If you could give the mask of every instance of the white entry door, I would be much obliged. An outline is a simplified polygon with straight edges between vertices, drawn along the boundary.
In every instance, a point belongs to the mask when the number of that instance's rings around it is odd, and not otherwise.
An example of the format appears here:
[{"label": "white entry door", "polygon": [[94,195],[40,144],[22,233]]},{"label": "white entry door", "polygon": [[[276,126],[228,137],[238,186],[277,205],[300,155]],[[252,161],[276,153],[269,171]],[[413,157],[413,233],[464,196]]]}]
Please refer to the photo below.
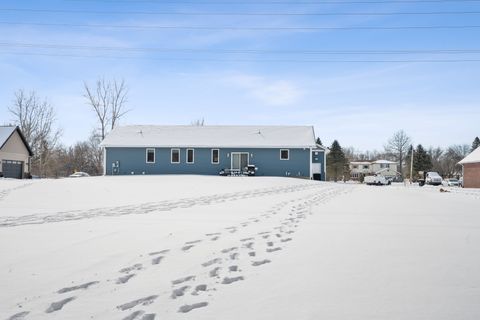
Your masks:
[{"label": "white entry door", "polygon": [[236,170],[243,170],[249,163],[249,154],[247,153],[232,153],[231,158],[231,169]]},{"label": "white entry door", "polygon": [[321,163],[312,163],[312,173],[321,173]]}]

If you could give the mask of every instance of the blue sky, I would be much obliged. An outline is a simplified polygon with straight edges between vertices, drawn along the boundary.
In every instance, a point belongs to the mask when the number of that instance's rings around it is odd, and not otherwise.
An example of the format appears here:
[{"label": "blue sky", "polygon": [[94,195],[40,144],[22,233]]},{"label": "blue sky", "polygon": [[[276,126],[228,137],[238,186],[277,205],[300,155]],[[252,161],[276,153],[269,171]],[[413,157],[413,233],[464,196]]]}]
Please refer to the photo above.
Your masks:
[{"label": "blue sky", "polygon": [[[83,97],[83,81],[91,83],[100,77],[124,79],[129,87],[128,113],[121,124],[189,124],[192,120],[204,118],[207,124],[311,124],[326,145],[337,138],[343,146],[352,146],[359,150],[380,149],[395,130],[403,129],[418,143],[429,146],[471,143],[474,137],[480,135],[480,62],[410,62],[414,60],[480,60],[480,53],[456,54],[423,53],[419,54],[385,54],[378,51],[407,50],[450,50],[479,49],[480,28],[385,30],[360,29],[294,30],[281,28],[316,27],[352,28],[363,27],[480,25],[480,14],[434,15],[291,15],[295,13],[377,13],[422,12],[480,12],[480,1],[394,2],[374,0],[381,3],[344,3],[305,1],[269,1],[197,0],[193,1],[63,0],[23,1],[3,0],[0,4],[0,124],[12,120],[7,110],[17,89],[33,90],[50,101],[56,109],[60,126],[64,132],[62,140],[67,145],[87,138],[96,122]],[[213,27],[209,29],[162,29],[157,26],[192,27]],[[84,25],[133,26],[137,28],[88,27]],[[105,50],[97,47],[122,47],[136,50]],[[290,15],[254,15],[259,13],[286,13]],[[249,15],[225,15],[220,13],[245,13]],[[151,14],[152,12],[197,14]],[[357,53],[374,50],[375,54]],[[341,51],[327,55],[324,51]],[[35,45],[23,48],[17,44]],[[38,46],[54,45],[53,49]],[[357,62],[373,59],[377,62]],[[378,62],[392,59],[398,62]],[[74,49],[67,46],[85,46]]]}]

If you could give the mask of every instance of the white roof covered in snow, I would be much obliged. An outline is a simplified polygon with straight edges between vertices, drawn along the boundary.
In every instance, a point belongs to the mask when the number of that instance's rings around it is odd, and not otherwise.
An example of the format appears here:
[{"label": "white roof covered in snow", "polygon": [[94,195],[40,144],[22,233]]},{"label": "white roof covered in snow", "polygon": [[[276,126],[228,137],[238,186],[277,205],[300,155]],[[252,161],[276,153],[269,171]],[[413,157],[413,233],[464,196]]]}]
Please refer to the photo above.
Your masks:
[{"label": "white roof covered in snow", "polygon": [[382,164],[395,164],[397,163],[392,161],[386,160],[378,160],[371,163]]},{"label": "white roof covered in snow", "polygon": [[475,150],[468,155],[462,160],[458,163],[461,164],[476,163],[480,162],[480,147],[477,147]]},{"label": "white roof covered in snow", "polygon": [[7,140],[11,135],[16,128],[15,126],[0,126],[0,147],[2,147]]},{"label": "white roof covered in snow", "polygon": [[380,164],[396,164],[396,162],[385,160],[377,160],[375,161],[353,161],[349,163],[352,164],[359,165]]},{"label": "white roof covered in snow", "polygon": [[313,126],[191,126],[132,125],[134,126],[120,126],[111,131],[103,141],[101,145],[105,147],[220,147],[270,148],[285,147],[293,148],[316,147],[314,131]]}]

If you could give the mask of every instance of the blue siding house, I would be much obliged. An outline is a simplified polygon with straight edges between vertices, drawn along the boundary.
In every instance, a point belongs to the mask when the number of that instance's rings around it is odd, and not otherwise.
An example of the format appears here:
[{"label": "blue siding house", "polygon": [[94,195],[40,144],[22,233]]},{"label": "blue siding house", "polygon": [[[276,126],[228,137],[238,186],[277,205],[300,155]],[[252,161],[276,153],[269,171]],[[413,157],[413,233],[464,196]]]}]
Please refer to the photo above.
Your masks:
[{"label": "blue siding house", "polygon": [[256,175],[263,176],[286,176],[325,180],[325,148],[315,144],[315,134],[312,126],[156,126],[139,125],[135,126],[120,126],[110,132],[101,144],[104,150],[104,175],[185,174],[218,175],[220,171],[227,169],[234,170],[241,170],[248,165],[255,165],[257,169]]}]

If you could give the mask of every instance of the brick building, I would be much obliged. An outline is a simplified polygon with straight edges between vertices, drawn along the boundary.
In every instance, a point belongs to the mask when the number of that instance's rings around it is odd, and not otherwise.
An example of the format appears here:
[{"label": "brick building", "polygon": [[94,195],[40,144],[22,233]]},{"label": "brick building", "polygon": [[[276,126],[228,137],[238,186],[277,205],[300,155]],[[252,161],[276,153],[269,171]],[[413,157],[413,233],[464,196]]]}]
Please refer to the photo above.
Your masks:
[{"label": "brick building", "polygon": [[458,163],[463,166],[463,183],[465,188],[480,188],[480,146],[471,153]]}]

